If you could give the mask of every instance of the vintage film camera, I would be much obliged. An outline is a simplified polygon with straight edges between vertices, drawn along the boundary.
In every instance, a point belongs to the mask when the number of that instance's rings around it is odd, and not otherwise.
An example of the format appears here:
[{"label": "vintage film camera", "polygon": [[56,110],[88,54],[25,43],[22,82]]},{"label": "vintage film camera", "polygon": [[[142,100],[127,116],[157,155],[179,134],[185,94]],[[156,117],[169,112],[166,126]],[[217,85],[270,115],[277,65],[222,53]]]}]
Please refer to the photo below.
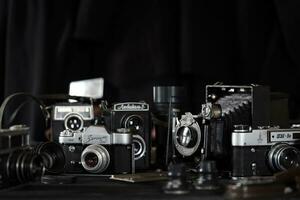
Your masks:
[{"label": "vintage film camera", "polygon": [[232,173],[233,177],[265,176],[270,176],[277,172],[286,170],[293,167],[300,167],[300,128],[281,129],[274,127],[259,127],[259,129],[252,129],[247,125],[237,125],[232,133],[233,165],[233,169]]},{"label": "vintage film camera", "polygon": [[232,159],[231,135],[234,125],[239,124],[246,124],[250,126],[256,127],[264,125],[269,125],[269,114],[270,116],[269,105],[270,93],[268,87],[256,85],[242,86],[220,85],[206,85],[206,103],[202,104],[202,108],[200,113],[196,115],[188,113],[182,116],[180,120],[175,120],[175,126],[173,126],[173,142],[176,150],[182,157],[186,157],[190,156],[194,157],[201,154],[201,160],[215,160],[218,170],[227,174],[230,175],[232,168],[230,160]]},{"label": "vintage film camera", "polygon": [[61,132],[59,138],[59,143],[63,145],[66,159],[65,168],[65,173],[84,174],[88,173],[97,174],[110,174],[133,173],[135,172],[132,142],[132,133],[127,129],[119,129],[115,132],[108,132],[104,126],[90,126],[81,130],[73,130],[67,129]]},{"label": "vintage film camera", "polygon": [[61,132],[65,130],[80,131],[89,126],[92,125],[94,118],[94,112],[93,105],[92,103],[78,102],[69,103],[65,102],[66,103],[58,103],[53,106],[52,110],[51,119],[52,117],[51,124],[51,125],[53,141],[58,143],[59,141],[59,137]]},{"label": "vintage film camera", "polygon": [[124,128],[129,129],[133,135],[134,153],[135,166],[136,170],[144,170],[149,168],[150,162],[151,145],[150,134],[150,126],[149,105],[144,102],[125,102],[123,103],[117,103],[112,106],[112,109],[108,110],[104,113],[105,122],[105,126],[110,130],[114,132],[115,131],[120,128]]},{"label": "vintage film camera", "polygon": [[0,129],[0,188],[7,187],[31,181],[41,176],[44,172],[44,165],[42,157],[32,151],[29,145],[29,128],[22,126],[14,126],[9,129]]},{"label": "vintage film camera", "polygon": [[214,105],[218,104],[221,109],[221,113],[220,117],[211,118],[208,123],[209,129],[209,153],[208,157],[212,160],[216,160],[218,171],[229,172],[229,177],[232,170],[231,162],[232,156],[231,135],[234,129],[234,125],[243,124],[256,128],[259,126],[268,126],[270,123],[270,90],[268,86],[252,85],[241,86],[231,85],[206,85],[206,103],[210,103]]},{"label": "vintage film camera", "polygon": [[202,105],[201,111],[198,115],[194,115],[188,112],[182,115],[180,119],[177,116],[179,112],[176,112],[176,108],[173,112],[172,134],[173,142],[175,148],[178,155],[175,157],[181,157],[187,160],[197,162],[205,157],[207,157],[209,152],[213,149],[214,145],[215,145],[213,140],[210,140],[209,130],[209,126],[207,125],[207,121],[220,118],[222,112],[221,108],[219,104],[206,103]]}]

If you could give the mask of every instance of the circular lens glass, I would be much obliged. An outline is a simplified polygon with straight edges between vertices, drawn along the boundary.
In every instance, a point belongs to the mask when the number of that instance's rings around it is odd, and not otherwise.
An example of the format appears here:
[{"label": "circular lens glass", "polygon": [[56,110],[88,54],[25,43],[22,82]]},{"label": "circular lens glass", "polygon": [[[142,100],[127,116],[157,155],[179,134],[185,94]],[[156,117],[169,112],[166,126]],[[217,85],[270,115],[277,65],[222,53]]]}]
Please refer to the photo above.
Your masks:
[{"label": "circular lens glass", "polygon": [[125,128],[128,128],[134,131],[138,131],[142,129],[143,123],[143,121],[140,116],[134,115],[130,116],[125,120]]},{"label": "circular lens glass", "polygon": [[142,151],[142,144],[138,141],[133,141],[134,147],[134,154],[135,156],[139,155]]},{"label": "circular lens glass", "polygon": [[75,115],[70,115],[70,116],[66,118],[65,123],[65,128],[71,130],[75,131],[80,130],[83,126],[83,121],[80,117],[80,116],[73,114]]},{"label": "circular lens glass", "polygon": [[195,145],[197,141],[197,134],[193,128],[192,127],[188,127],[184,126],[185,127],[180,127],[177,132],[177,140],[180,145],[186,147],[191,147],[195,146]]},{"label": "circular lens glass", "polygon": [[15,183],[22,183],[27,182],[41,176],[42,175],[44,171],[44,167],[43,162],[41,157],[36,155],[31,152],[27,150],[19,150],[21,151],[12,152],[14,153],[10,154],[8,159],[6,162],[6,175],[9,179],[10,182]]},{"label": "circular lens glass", "polygon": [[96,166],[97,166],[97,165],[99,161],[97,155],[93,153],[90,153],[86,154],[85,158],[85,162],[88,167],[93,168]]},{"label": "circular lens glass", "polygon": [[133,135],[134,152],[134,159],[137,160],[144,156],[146,152],[146,144],[144,140],[141,136],[137,135]]},{"label": "circular lens glass", "polygon": [[281,143],[274,146],[273,146],[269,153],[269,163],[273,170],[276,171],[281,171],[286,170],[293,167],[298,167],[300,164],[300,151],[296,148],[287,144]]},{"label": "circular lens glass", "polygon": [[283,150],[282,151],[279,157],[279,162],[282,167],[286,169],[299,166],[299,151],[296,149],[292,147],[293,148],[287,148]]},{"label": "circular lens glass", "polygon": [[83,168],[89,172],[94,173],[100,173],[106,170],[109,165],[110,161],[110,156],[108,152],[104,146],[100,145],[90,145],[82,152],[81,159],[82,164]]}]

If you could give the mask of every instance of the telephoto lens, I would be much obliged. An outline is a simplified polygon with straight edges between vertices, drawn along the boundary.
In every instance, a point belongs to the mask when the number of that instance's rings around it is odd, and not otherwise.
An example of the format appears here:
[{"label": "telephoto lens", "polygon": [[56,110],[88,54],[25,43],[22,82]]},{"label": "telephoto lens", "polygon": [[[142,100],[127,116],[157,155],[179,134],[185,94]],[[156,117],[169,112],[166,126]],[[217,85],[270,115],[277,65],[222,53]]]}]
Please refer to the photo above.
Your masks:
[{"label": "telephoto lens", "polygon": [[183,108],[185,93],[184,87],[178,86],[153,86],[153,120],[155,131],[155,139],[154,143],[156,147],[156,159],[157,167],[162,169],[166,169],[172,156],[172,141],[171,137],[172,125],[172,114],[173,110],[179,110],[179,111]]}]

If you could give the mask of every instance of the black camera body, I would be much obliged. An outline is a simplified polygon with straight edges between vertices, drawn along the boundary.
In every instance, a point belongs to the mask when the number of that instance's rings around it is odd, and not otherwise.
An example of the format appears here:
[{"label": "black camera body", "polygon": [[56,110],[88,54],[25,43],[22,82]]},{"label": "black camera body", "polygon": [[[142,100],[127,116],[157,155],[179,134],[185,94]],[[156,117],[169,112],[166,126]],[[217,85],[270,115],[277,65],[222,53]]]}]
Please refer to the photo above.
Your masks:
[{"label": "black camera body", "polygon": [[111,110],[107,111],[104,115],[105,121],[105,125],[108,129],[112,131],[116,131],[117,129],[122,128],[130,129],[133,135],[134,152],[135,166],[136,170],[144,170],[149,168],[150,164],[151,149],[150,130],[150,120],[149,105],[144,102],[127,102],[121,103],[114,104]]},{"label": "black camera body", "polygon": [[0,129],[0,188],[7,187],[32,181],[37,178],[41,176],[44,170],[44,167],[42,159],[40,156],[34,153],[29,145],[29,128],[27,127],[17,125],[12,127],[9,129]]},{"label": "black camera body", "polygon": [[235,177],[266,176],[271,176],[277,172],[286,170],[290,168],[300,166],[300,129],[285,129],[262,127],[259,129],[255,129],[251,130],[248,125],[237,125],[232,135],[232,148],[233,152],[232,159],[232,167],[233,165],[232,176]]},{"label": "black camera body", "polygon": [[51,125],[53,141],[57,143],[58,143],[60,134],[63,131],[67,129],[75,131],[81,131],[85,128],[91,125],[92,125],[94,118],[94,114],[93,105],[88,103],[76,102],[72,103],[68,103],[64,102],[66,103],[58,103],[54,105],[52,110],[51,117]]},{"label": "black camera body", "polygon": [[127,129],[120,129],[115,132],[107,132],[106,128],[102,126],[90,126],[80,131],[73,131],[67,129],[60,133],[59,142],[63,147],[66,161],[65,166],[65,172],[75,174],[121,174],[134,173],[135,170],[133,154],[132,135]]}]

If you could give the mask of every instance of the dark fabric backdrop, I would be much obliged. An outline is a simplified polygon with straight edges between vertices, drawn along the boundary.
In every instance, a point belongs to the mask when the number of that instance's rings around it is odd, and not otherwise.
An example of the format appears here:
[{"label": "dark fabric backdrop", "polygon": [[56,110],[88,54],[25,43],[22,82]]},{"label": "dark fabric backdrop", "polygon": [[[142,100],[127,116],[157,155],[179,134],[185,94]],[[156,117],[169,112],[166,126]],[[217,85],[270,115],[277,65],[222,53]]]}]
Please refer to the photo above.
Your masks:
[{"label": "dark fabric backdrop", "polygon": [[[25,0],[1,0],[0,8],[0,100],[12,93],[22,91],[38,94],[55,93],[67,93],[69,81],[98,77],[104,77],[106,86],[105,97],[108,101],[142,100],[152,101],[152,86],[160,84],[182,84],[188,88],[188,97],[191,109],[199,109],[204,97],[204,86],[221,80],[226,84],[245,84],[254,83],[270,85],[273,91],[286,92],[290,97],[291,119],[300,118],[300,95],[298,91],[300,80],[299,72],[300,66],[300,0],[273,0],[269,1],[247,0],[218,1],[174,0],[129,1],[119,0],[102,1],[96,0]],[[24,116],[29,121],[36,121],[29,115]],[[43,139],[42,135],[37,134],[36,139]],[[42,126],[38,123],[33,126]]]}]

